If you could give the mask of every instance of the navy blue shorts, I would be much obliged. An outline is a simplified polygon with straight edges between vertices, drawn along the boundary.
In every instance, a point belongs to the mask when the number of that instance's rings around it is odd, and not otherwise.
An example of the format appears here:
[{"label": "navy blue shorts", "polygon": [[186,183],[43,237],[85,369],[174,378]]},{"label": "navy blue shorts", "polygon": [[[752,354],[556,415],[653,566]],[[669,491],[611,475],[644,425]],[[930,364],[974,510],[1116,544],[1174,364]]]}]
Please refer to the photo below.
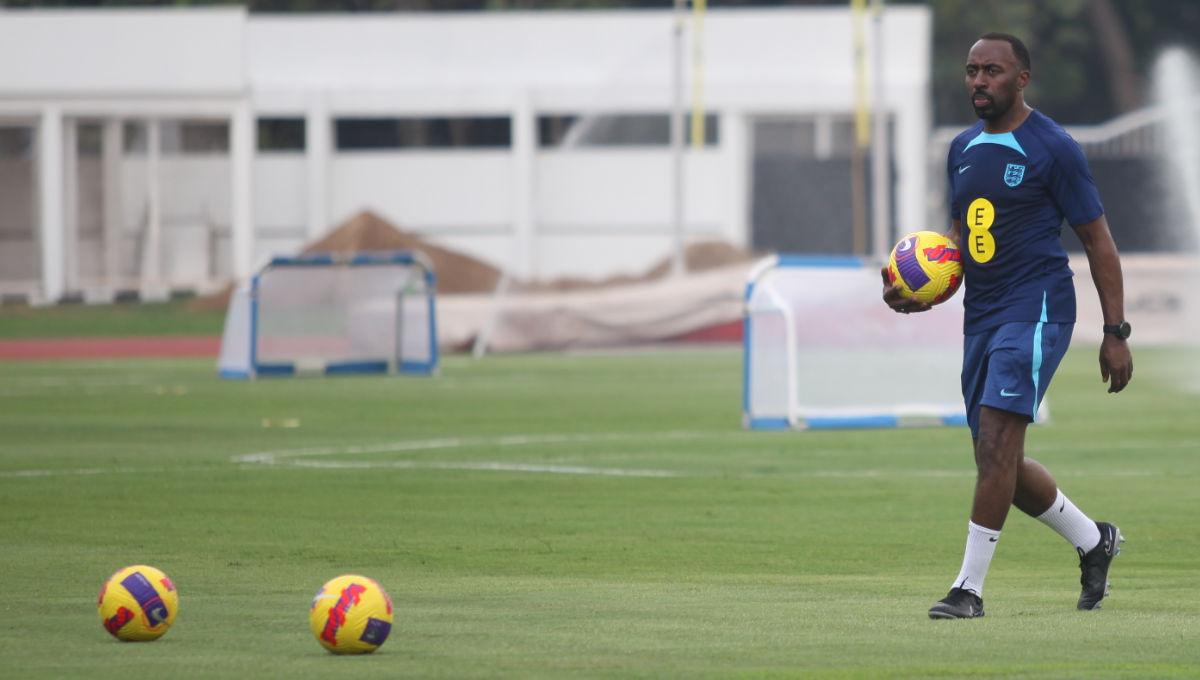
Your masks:
[{"label": "navy blue shorts", "polygon": [[1053,376],[1070,343],[1074,323],[1011,322],[978,334],[965,336],[961,381],[968,422],[974,439],[978,437],[981,405],[1024,415],[1032,422]]}]

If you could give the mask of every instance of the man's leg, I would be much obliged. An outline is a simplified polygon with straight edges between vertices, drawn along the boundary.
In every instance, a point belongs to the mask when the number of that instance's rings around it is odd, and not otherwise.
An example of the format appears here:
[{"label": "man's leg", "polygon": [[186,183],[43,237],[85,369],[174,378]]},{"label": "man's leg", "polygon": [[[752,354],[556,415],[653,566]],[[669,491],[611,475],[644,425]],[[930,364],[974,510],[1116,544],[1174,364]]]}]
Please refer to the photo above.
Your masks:
[{"label": "man's leg", "polygon": [[1022,415],[986,406],[981,406],[979,435],[975,445],[975,457],[977,469],[977,479],[971,517],[973,523],[998,532],[1002,529],[1010,507],[1014,502],[1019,476],[1024,458],[1024,441],[1029,419]]},{"label": "man's leg", "polygon": [[1037,461],[1026,458],[1020,469],[1013,503],[1023,512],[1037,519],[1053,529],[1080,551],[1087,553],[1097,546],[1101,539],[1101,532],[1096,523],[1074,505],[1061,491],[1048,471]]},{"label": "man's leg", "polygon": [[1023,458],[1024,439],[1027,421],[1023,416],[983,405],[980,412],[979,436],[975,441],[975,453],[977,476],[966,550],[955,587],[970,590],[981,597],[987,571],[1016,490],[1019,469]]},{"label": "man's leg", "polygon": [[1048,471],[1035,460],[1026,458],[1019,472],[1014,504],[1022,511],[1050,527],[1075,547],[1080,559],[1082,591],[1076,607],[1083,609],[1097,609],[1108,591],[1108,573],[1112,560],[1120,551],[1120,545],[1124,540],[1118,528],[1111,524],[1095,522],[1072,503],[1061,491]]},{"label": "man's leg", "polygon": [[1046,468],[1033,459],[1025,457],[1018,471],[1018,478],[1013,503],[1019,510],[1032,517],[1036,518],[1044,513],[1054,505],[1058,494],[1057,484]]},{"label": "man's leg", "polygon": [[949,594],[930,609],[930,618],[971,618],[983,615],[982,596],[984,581],[1009,509],[1013,502],[1023,455],[1024,440],[1028,419],[1019,414],[984,406],[980,408],[978,436],[975,440],[975,454],[977,477],[971,517],[962,565]]}]

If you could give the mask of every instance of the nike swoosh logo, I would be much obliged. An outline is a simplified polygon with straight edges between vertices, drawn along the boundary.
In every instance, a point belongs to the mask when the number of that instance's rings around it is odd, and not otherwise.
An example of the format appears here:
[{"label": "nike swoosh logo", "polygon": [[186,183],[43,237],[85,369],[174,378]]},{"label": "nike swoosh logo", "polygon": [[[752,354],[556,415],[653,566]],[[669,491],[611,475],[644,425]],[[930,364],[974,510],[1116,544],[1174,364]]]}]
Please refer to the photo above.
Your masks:
[{"label": "nike swoosh logo", "polygon": [[998,542],[998,538],[994,537],[990,537],[989,540],[991,542]]},{"label": "nike swoosh logo", "polygon": [[1007,389],[1002,388],[1000,392],[1000,396],[1008,398],[1009,397],[1015,397],[1020,396],[1020,393],[1016,393],[1007,391]]},{"label": "nike swoosh logo", "polygon": [[961,167],[960,167],[957,174],[961,174],[971,167],[971,165],[966,165]]}]

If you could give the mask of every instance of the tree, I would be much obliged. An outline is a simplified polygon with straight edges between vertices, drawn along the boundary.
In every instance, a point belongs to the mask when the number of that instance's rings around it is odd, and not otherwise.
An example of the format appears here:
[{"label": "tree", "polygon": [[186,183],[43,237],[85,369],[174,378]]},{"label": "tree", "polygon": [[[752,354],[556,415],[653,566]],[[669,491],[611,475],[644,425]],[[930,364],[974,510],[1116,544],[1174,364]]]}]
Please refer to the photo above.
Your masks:
[{"label": "tree", "polygon": [[1167,44],[1181,44],[1200,49],[1200,2],[1150,1],[1117,3],[1112,0],[929,0],[934,13],[933,82],[936,124],[969,123],[973,118],[962,85],[962,68],[967,51],[977,36],[988,31],[1005,31],[1021,37],[1031,49],[1034,77],[1028,95],[1029,102],[1063,123],[1097,123],[1142,106],[1147,98],[1147,76],[1158,53]]}]

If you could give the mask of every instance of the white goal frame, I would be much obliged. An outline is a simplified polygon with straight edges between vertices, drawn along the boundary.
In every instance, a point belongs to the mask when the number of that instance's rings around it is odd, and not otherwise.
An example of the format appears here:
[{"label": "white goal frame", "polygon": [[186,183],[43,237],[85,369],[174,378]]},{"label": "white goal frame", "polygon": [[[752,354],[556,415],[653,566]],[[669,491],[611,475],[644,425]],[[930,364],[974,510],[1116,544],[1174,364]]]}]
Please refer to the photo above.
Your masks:
[{"label": "white goal frame", "polygon": [[[228,308],[218,367],[219,375],[224,378],[250,379],[262,376],[291,376],[303,374],[337,375],[387,373],[431,375],[437,372],[439,363],[436,316],[436,276],[431,263],[423,254],[413,251],[392,251],[388,252],[324,253],[274,258],[234,293]],[[372,355],[351,358],[322,356],[322,350],[303,352],[283,352],[284,356],[262,357],[263,282],[275,272],[329,267],[364,268],[394,267],[399,269],[394,294],[385,302],[369,301],[376,318],[389,320],[384,326],[393,333],[386,349],[372,351]],[[333,339],[354,338],[350,320],[338,320],[345,333]],[[405,336],[405,317],[419,319],[414,335]],[[375,335],[358,328],[360,336]],[[417,306],[406,311],[406,303]]]},{"label": "white goal frame", "polygon": [[[880,299],[881,284],[877,265],[856,257],[777,255],[761,260],[748,274],[744,300],[743,333],[743,425],[749,429],[799,429],[889,427],[916,425],[965,425],[966,419],[959,382],[962,352],[962,304],[958,295],[924,315],[896,315]],[[906,381],[921,381],[911,395],[888,387]],[[840,384],[844,368],[847,384]]]}]

